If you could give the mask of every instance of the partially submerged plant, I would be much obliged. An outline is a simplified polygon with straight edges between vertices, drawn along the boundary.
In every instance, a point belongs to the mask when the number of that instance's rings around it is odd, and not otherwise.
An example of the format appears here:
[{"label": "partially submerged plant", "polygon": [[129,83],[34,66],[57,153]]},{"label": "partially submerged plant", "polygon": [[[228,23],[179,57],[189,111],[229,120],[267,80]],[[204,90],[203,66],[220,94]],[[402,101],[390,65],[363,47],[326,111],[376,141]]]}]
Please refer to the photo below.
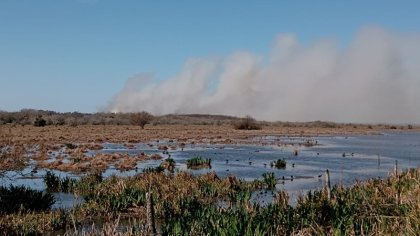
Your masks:
[{"label": "partially submerged plant", "polygon": [[175,161],[173,158],[168,158],[164,160],[160,165],[162,167],[167,170],[171,172],[173,172],[175,167],[176,162]]},{"label": "partially submerged plant", "polygon": [[164,171],[166,169],[160,165],[159,166],[153,167],[147,167],[143,169],[143,173],[160,173]]},{"label": "partially submerged plant", "polygon": [[283,159],[279,159],[275,161],[270,163],[271,167],[276,167],[278,169],[285,169],[286,167],[286,161]]},{"label": "partially submerged plant", "polygon": [[[90,175],[78,180],[74,191],[84,197],[85,202],[71,211],[80,219],[96,216],[105,216],[108,223],[121,214],[138,217],[138,222],[132,228],[144,229],[146,222],[146,193],[153,197],[153,205],[162,235],[291,235],[295,234],[324,235],[332,234],[341,235],[396,235],[400,234],[413,235],[420,231],[420,200],[418,196],[420,189],[420,169],[413,169],[391,177],[386,180],[375,179],[348,187],[332,187],[330,201],[324,191],[314,191],[302,196],[294,207],[288,206],[288,197],[286,192],[273,193],[277,181],[273,173],[265,173],[262,180],[250,182],[240,180],[233,176],[219,178],[213,173],[195,176],[186,172],[180,172],[175,175],[164,172],[140,173],[133,177],[122,177],[112,176],[106,179],[96,176]],[[32,213],[23,212],[22,214],[3,214],[0,218],[0,229],[9,234],[28,234],[32,232],[45,233],[49,230],[52,220],[36,221],[29,217]],[[265,205],[253,204],[252,192],[259,187],[272,188],[273,202]],[[61,220],[55,218],[57,227],[65,226],[67,217],[63,215]],[[32,221],[27,225],[22,225],[22,220]],[[109,228],[103,227],[101,233]],[[43,228],[46,221],[49,225]],[[114,230],[119,229],[116,224]],[[21,222],[12,224],[8,222]]]},{"label": "partially submerged plant", "polygon": [[268,189],[274,189],[277,183],[277,179],[275,178],[275,174],[272,172],[268,172],[270,173],[265,173],[262,175],[263,179],[263,182]]},{"label": "partially submerged plant", "polygon": [[211,159],[206,159],[200,156],[199,156],[192,158],[188,160],[187,161],[187,168],[193,168],[191,169],[198,168],[211,168]]},{"label": "partially submerged plant", "polygon": [[43,178],[44,182],[47,187],[47,191],[52,192],[62,192],[66,193],[70,192],[74,189],[76,184],[76,180],[69,177],[67,177],[61,178],[52,172],[51,171],[47,171]]}]

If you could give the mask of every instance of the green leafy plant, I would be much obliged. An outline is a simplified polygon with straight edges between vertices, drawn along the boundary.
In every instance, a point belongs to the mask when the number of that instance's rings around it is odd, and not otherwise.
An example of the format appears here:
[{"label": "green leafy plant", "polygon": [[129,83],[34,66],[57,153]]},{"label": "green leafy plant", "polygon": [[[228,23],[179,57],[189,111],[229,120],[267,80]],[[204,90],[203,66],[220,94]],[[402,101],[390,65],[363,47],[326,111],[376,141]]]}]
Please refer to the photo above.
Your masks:
[{"label": "green leafy plant", "polygon": [[65,193],[72,192],[75,187],[77,182],[76,180],[69,177],[67,177],[61,178],[52,172],[51,171],[47,171],[45,175],[43,177],[44,182],[47,188],[47,191],[52,192],[63,192]]},{"label": "green leafy plant", "polygon": [[277,179],[275,178],[275,174],[272,172],[268,172],[270,173],[265,173],[262,175],[263,179],[263,182],[268,189],[274,189],[277,183]]},{"label": "green leafy plant", "polygon": [[20,211],[44,211],[50,208],[55,202],[54,197],[49,193],[45,193],[41,191],[31,189],[24,186],[14,186],[10,185],[9,187],[0,186],[0,212],[9,214]]}]

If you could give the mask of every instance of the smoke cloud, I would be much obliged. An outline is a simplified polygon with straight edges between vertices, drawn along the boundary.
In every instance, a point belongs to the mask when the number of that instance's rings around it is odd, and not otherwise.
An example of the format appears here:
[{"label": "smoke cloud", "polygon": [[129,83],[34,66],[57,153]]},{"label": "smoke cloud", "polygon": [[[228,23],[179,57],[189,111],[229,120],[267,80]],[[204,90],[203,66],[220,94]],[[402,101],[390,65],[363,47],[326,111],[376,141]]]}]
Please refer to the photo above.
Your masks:
[{"label": "smoke cloud", "polygon": [[346,49],[340,48],[336,41],[328,39],[319,40],[307,46],[301,45],[294,34],[281,34],[276,38],[269,55],[263,56],[247,52],[238,52],[226,58],[194,58],[188,59],[178,75],[158,82],[150,75],[141,75],[128,80],[123,90],[116,95],[110,103],[107,110],[113,112],[131,112],[145,110],[157,115],[172,113],[191,113],[222,114],[240,116],[250,115],[258,119],[266,120],[303,121],[324,120],[342,122],[365,122],[420,123],[420,34],[404,34],[391,32],[375,26],[362,28],[355,36]]}]

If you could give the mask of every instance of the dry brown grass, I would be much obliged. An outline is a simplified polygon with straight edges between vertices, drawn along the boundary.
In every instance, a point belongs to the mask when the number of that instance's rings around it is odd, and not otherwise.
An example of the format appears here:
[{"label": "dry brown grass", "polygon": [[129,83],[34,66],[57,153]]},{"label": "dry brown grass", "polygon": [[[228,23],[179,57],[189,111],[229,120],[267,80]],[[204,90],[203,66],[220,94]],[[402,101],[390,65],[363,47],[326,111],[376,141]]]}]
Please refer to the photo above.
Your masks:
[{"label": "dry brown grass", "polygon": [[[371,129],[364,125],[352,126],[354,125],[344,125],[337,127],[308,127],[300,126],[296,127],[290,126],[263,126],[261,130],[236,130],[232,125],[166,125],[146,126],[144,130],[137,126],[115,126],[109,125],[105,126],[89,125],[73,127],[71,126],[51,126],[43,127],[0,125],[0,133],[9,133],[9,137],[13,143],[23,143],[27,144],[36,143],[42,143],[48,146],[57,149],[56,144],[72,143],[83,144],[86,148],[93,149],[100,149],[103,142],[124,143],[135,143],[163,139],[170,139],[179,141],[202,142],[209,140],[222,143],[229,139],[245,139],[252,136],[273,135],[307,136],[326,135],[335,135],[368,134],[386,130],[381,126],[375,126]],[[0,143],[8,141],[4,136],[0,136]]]}]

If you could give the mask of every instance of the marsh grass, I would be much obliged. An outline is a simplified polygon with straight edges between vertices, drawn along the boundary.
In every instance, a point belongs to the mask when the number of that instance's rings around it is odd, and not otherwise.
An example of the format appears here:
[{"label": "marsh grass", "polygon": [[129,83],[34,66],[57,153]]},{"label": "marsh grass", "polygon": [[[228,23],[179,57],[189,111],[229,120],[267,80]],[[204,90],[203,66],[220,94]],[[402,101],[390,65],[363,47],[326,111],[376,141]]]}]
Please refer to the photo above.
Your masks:
[{"label": "marsh grass", "polygon": [[19,212],[11,214],[3,215],[0,218],[0,235],[42,235],[59,230],[65,229],[70,223],[68,213],[62,210],[57,211],[43,212]]},{"label": "marsh grass", "polygon": [[173,172],[174,171],[176,162],[175,161],[173,158],[167,158],[159,165],[163,168],[169,171],[169,172]]},{"label": "marsh grass", "polygon": [[60,178],[59,176],[50,171],[47,171],[43,178],[45,184],[48,192],[61,192],[65,193],[72,192],[75,187],[77,180],[73,179],[69,177]]},{"label": "marsh grass", "polygon": [[18,172],[24,169],[28,162],[28,159],[26,155],[28,151],[26,149],[24,145],[18,144],[14,144],[12,140],[12,136],[10,133],[10,129],[8,134],[2,134],[1,138],[4,141],[0,141],[0,177],[2,177],[9,171],[14,171]]},{"label": "marsh grass", "polygon": [[276,183],[277,185],[277,180],[274,173],[272,172],[268,172],[270,173],[265,173],[262,175],[263,179],[262,181],[266,187],[266,188],[271,189],[275,189]]},{"label": "marsh grass", "polygon": [[[350,187],[334,186],[331,191],[331,200],[329,200],[324,191],[313,191],[301,197],[293,208],[288,203],[288,195],[284,192],[277,192],[272,203],[262,206],[251,201],[251,193],[261,187],[266,188],[276,180],[274,174],[268,172],[262,180],[251,182],[242,181],[231,176],[221,179],[213,173],[195,176],[185,172],[175,174],[160,172],[141,173],[134,177],[123,178],[114,176],[99,181],[91,177],[79,180],[74,190],[83,196],[87,201],[73,210],[74,218],[80,219],[97,216],[106,217],[111,224],[94,233],[103,235],[107,232],[116,232],[121,235],[130,235],[134,231],[118,232],[118,217],[123,214],[135,216],[137,220],[133,228],[143,229],[146,222],[145,195],[148,191],[155,201],[154,208],[161,235],[416,235],[420,230],[420,201],[418,197],[420,192],[420,169],[412,169],[396,175],[392,175],[387,179],[376,179],[358,183]],[[31,214],[21,213],[24,215],[7,214],[0,219],[0,226],[15,234],[24,233],[29,228],[45,230],[53,228],[40,226],[41,222],[33,219]],[[16,216],[24,219],[17,225],[8,222],[17,222]],[[219,206],[221,200],[230,204]],[[58,223],[58,216],[54,216]],[[10,220],[4,222],[5,217]],[[142,230],[135,234],[142,234]]]},{"label": "marsh grass", "polygon": [[328,200],[323,190],[312,192],[300,198],[296,207],[292,208],[287,204],[288,198],[284,192],[277,193],[275,201],[264,208],[254,204],[252,208],[239,205],[225,209],[218,208],[213,205],[204,205],[193,207],[194,210],[183,217],[179,217],[163,225],[163,232],[167,235],[183,235],[192,233],[216,235],[287,235],[291,234],[334,235],[415,235],[420,231],[419,205],[420,201],[418,197],[420,192],[419,182],[420,178],[420,170],[411,169],[398,176],[392,176],[386,180],[372,180],[365,183],[359,183],[351,187],[347,188],[337,186],[332,189],[332,200]]},{"label": "marsh grass", "polygon": [[160,166],[152,167],[147,167],[143,169],[143,173],[160,173],[164,171],[166,169],[163,166],[159,165]]},{"label": "marsh grass", "polygon": [[187,168],[195,169],[204,168],[211,168],[211,159],[207,159],[200,156],[199,156],[192,158],[188,160],[187,161]]}]

